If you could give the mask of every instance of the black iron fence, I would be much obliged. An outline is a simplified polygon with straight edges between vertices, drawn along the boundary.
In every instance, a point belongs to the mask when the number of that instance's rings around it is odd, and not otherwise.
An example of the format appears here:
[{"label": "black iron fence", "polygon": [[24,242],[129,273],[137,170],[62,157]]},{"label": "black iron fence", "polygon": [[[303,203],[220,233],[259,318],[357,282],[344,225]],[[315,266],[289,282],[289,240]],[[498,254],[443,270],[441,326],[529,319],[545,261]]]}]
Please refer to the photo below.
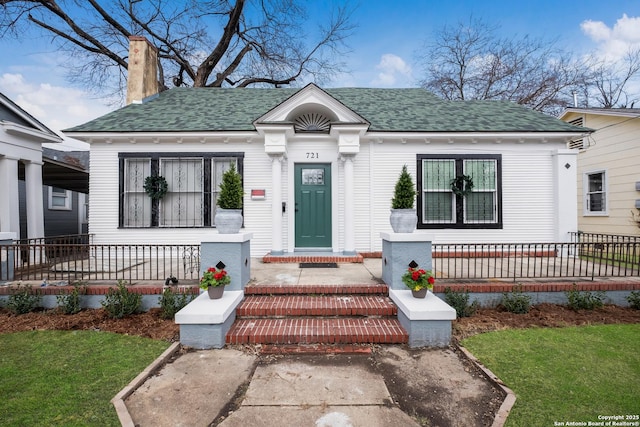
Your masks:
[{"label": "black iron fence", "polygon": [[[93,244],[89,235],[79,235],[53,241],[46,239],[0,245],[0,281],[31,281],[66,282],[108,280],[145,281],[164,281],[173,276],[179,280],[198,279],[200,267],[200,245],[102,244]],[[433,269],[438,279],[477,280],[530,278],[535,279],[571,278],[578,279],[592,279],[606,277],[623,277],[640,276],[640,239],[593,238],[582,233],[569,243],[494,243],[472,244],[433,244]]]},{"label": "black iron fence", "polygon": [[563,278],[588,279],[607,277],[625,277],[640,276],[640,241],[634,242],[582,242],[560,243],[498,243],[476,244],[433,244],[433,266],[437,279],[518,279],[522,278],[543,279]]},{"label": "black iron fence", "polygon": [[88,243],[23,243],[19,242],[9,245],[0,245],[0,281],[30,281],[67,282],[108,280],[145,281],[162,281],[174,277],[179,280],[199,278],[200,258],[200,245],[109,244],[92,244]]}]

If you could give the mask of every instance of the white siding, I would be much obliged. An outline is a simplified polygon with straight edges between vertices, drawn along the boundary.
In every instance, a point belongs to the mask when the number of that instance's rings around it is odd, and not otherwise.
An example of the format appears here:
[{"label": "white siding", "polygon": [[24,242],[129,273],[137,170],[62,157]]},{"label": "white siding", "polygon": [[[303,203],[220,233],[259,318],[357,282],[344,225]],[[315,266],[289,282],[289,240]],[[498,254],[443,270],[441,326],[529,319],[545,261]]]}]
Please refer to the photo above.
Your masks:
[{"label": "white siding", "polygon": [[417,176],[416,169],[416,154],[502,154],[502,187],[503,229],[423,229],[416,231],[435,235],[435,243],[506,242],[545,242],[555,241],[555,224],[553,154],[556,149],[564,147],[560,144],[475,143],[432,144],[390,143],[385,142],[381,144],[372,143],[373,159],[373,188],[372,197],[374,246],[372,250],[377,251],[381,250],[380,231],[391,231],[389,220],[389,211],[395,183],[400,173],[402,167],[405,163],[415,182]]},{"label": "white siding", "polygon": [[[94,143],[91,147],[90,166],[91,170],[90,187],[90,207],[89,232],[93,234],[95,243],[140,243],[163,244],[181,243],[188,244],[198,243],[206,237],[207,233],[215,233],[215,228],[118,228],[119,216],[119,170],[118,153],[127,152],[202,152],[207,151],[230,152],[244,152],[244,180],[245,196],[244,200],[245,228],[253,233],[251,244],[252,253],[263,255],[270,251],[271,233],[270,197],[271,191],[271,161],[265,153],[262,144],[195,144],[165,145],[140,143],[134,144],[104,144]],[[252,201],[250,195],[251,188],[267,190],[267,200]]]},{"label": "white siding", "polygon": [[[381,232],[390,232],[389,211],[396,180],[405,163],[416,182],[416,154],[502,154],[502,189],[503,229],[423,229],[416,232],[435,235],[435,243],[506,242],[542,242],[555,240],[554,227],[555,219],[553,153],[565,145],[548,143],[519,143],[504,141],[500,143],[403,143],[392,141],[373,142],[363,139],[354,161],[355,249],[361,252],[382,251]],[[244,152],[245,230],[252,233],[251,256],[260,257],[271,251],[271,220],[272,204],[271,159],[265,154],[263,145],[258,139],[251,143],[169,144],[137,143],[94,143],[91,148],[91,184],[90,233],[95,234],[95,243],[199,243],[209,233],[215,233],[215,228],[183,228],[119,229],[118,152]],[[334,249],[344,250],[344,163],[338,158],[336,142],[328,136],[323,138],[290,141],[287,150],[287,157],[282,166],[282,195],[288,211],[282,216],[283,249],[287,250],[293,247],[293,199],[293,164],[298,163],[312,163],[304,156],[307,151],[319,152],[321,157],[313,161],[333,164]],[[266,189],[266,200],[251,200],[250,193],[252,189]]]}]

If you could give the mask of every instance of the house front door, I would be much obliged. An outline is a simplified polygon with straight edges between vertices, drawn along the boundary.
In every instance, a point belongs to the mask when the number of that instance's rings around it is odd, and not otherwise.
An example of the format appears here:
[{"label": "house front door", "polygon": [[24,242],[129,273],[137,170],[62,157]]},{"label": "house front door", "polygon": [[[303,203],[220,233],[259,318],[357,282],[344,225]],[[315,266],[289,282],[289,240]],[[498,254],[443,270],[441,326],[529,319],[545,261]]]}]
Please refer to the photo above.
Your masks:
[{"label": "house front door", "polygon": [[326,249],[332,247],[331,226],[331,164],[296,164],[294,169],[295,175],[295,249]]}]

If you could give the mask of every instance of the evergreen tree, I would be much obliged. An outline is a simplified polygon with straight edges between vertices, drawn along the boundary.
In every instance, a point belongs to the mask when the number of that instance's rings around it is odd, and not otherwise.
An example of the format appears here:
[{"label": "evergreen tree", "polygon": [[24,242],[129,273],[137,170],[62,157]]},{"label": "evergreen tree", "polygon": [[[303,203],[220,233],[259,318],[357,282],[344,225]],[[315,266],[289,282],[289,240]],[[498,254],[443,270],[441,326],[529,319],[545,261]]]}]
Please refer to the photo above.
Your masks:
[{"label": "evergreen tree", "polygon": [[406,164],[404,165],[401,173],[395,186],[394,196],[392,200],[392,209],[414,209],[414,200],[416,192],[411,175],[408,173]]}]

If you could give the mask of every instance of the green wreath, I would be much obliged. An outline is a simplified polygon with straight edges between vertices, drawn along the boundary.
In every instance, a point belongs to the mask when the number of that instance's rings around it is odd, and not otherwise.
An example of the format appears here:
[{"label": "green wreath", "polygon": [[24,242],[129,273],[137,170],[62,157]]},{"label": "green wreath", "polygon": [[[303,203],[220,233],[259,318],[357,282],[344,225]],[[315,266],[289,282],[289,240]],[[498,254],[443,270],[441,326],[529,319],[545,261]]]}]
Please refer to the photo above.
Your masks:
[{"label": "green wreath", "polygon": [[166,179],[162,176],[150,176],[146,177],[144,184],[144,189],[147,195],[152,199],[162,199],[168,191],[168,185]]},{"label": "green wreath", "polygon": [[474,186],[473,180],[470,176],[462,174],[464,175],[458,176],[450,181],[451,191],[457,196],[463,197],[469,194],[473,190]]}]

